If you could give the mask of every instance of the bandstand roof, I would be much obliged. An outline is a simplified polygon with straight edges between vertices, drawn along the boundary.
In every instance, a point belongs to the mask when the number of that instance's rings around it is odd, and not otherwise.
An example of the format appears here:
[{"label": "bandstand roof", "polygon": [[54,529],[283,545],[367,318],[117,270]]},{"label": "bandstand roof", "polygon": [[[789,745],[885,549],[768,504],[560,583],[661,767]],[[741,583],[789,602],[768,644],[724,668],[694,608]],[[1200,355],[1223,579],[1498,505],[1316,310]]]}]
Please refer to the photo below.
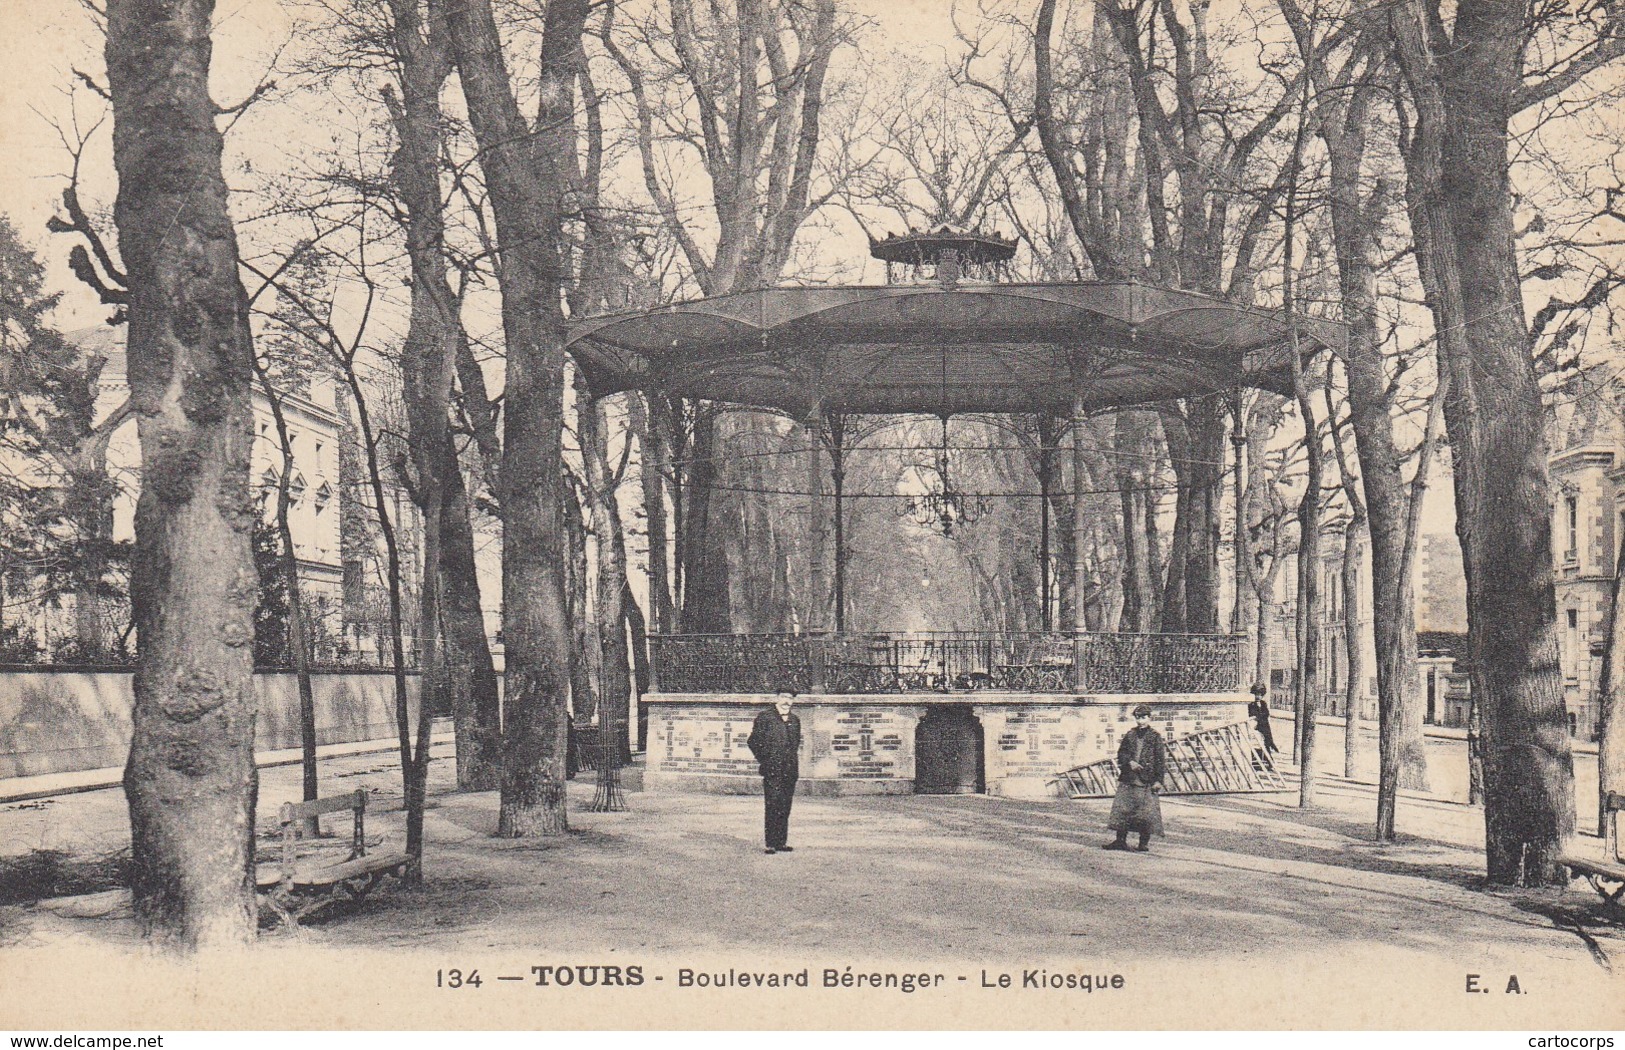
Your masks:
[{"label": "bandstand roof", "polygon": [[[765,288],[590,319],[575,324],[566,345],[584,372],[595,397],[635,388],[779,409],[800,417],[821,401],[825,411],[869,414],[1071,411],[1073,395],[1072,355],[1080,354],[1079,385],[1090,410],[1143,404],[1245,386],[1291,393],[1290,333],[1284,314],[1236,305],[1203,295],[1128,282],[1039,283]],[[1341,325],[1305,319],[1298,324],[1301,349],[1344,344]]]}]

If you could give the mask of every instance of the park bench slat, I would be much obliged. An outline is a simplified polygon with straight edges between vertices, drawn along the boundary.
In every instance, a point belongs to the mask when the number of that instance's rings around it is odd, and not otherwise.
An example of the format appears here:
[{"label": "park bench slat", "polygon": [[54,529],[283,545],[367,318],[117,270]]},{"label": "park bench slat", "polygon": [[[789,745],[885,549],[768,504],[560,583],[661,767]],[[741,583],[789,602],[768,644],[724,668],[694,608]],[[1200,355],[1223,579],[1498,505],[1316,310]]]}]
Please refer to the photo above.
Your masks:
[{"label": "park bench slat", "polygon": [[304,868],[295,871],[292,882],[296,886],[306,886],[313,887],[328,886],[378,872],[385,872],[404,866],[409,859],[403,851],[390,851],[382,853],[374,853],[329,865]]},{"label": "park bench slat", "polygon": [[1571,875],[1585,877],[1607,905],[1620,906],[1625,892],[1625,857],[1621,857],[1618,836],[1618,815],[1625,806],[1625,794],[1609,792],[1604,799],[1603,825],[1600,829],[1610,859],[1598,859],[1561,854],[1556,861],[1569,869]]},{"label": "park bench slat", "polygon": [[1584,872],[1593,873],[1612,880],[1625,882],[1625,864],[1611,863],[1597,859],[1560,855],[1557,859],[1558,864]]},{"label": "park bench slat", "polygon": [[[280,860],[256,865],[256,883],[263,903],[291,928],[300,918],[336,900],[361,898],[377,884],[377,876],[389,873],[401,875],[410,858],[402,851],[367,851],[364,818],[367,802],[367,791],[360,789],[342,795],[283,805],[280,810]],[[307,819],[348,811],[352,817],[352,835],[347,851],[321,853],[321,844],[301,838],[302,826]],[[313,856],[311,846],[318,848]]]},{"label": "park bench slat", "polygon": [[353,792],[322,799],[286,803],[281,807],[280,819],[285,823],[347,810],[365,810],[367,796],[365,790],[359,789]]}]

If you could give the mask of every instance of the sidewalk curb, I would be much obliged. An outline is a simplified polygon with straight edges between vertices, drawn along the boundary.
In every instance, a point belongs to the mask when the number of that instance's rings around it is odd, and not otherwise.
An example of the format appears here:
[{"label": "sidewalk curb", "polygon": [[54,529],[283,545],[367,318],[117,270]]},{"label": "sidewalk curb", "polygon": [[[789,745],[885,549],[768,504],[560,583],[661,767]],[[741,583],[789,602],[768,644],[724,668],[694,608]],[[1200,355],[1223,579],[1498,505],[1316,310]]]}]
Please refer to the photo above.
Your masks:
[{"label": "sidewalk curb", "polygon": [[[1467,730],[1463,728],[1428,724],[1424,728],[1424,738],[1436,740],[1449,740],[1463,742],[1467,739]],[[1597,754],[1599,749],[1598,741],[1585,740],[1570,736],[1569,740],[1571,753],[1578,754]],[[1340,716],[1319,714],[1315,717],[1317,726],[1339,729],[1346,727],[1346,720]],[[1378,735],[1380,723],[1360,717],[1357,721],[1359,732],[1363,735]],[[1271,719],[1289,723],[1295,722],[1293,712],[1271,708]]]}]

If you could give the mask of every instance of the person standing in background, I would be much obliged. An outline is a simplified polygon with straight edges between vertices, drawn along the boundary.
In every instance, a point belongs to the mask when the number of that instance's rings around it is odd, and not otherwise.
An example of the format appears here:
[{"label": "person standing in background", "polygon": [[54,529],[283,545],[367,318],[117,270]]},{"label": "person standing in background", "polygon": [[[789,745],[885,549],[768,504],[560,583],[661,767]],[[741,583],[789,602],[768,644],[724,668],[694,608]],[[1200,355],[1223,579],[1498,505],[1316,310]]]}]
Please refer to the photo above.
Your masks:
[{"label": "person standing in background", "polygon": [[782,690],[777,696],[773,708],[762,711],[756,718],[746,744],[758,763],[763,780],[765,807],[765,854],[794,851],[787,843],[788,823],[799,774],[800,719],[790,711],[796,693]]},{"label": "person standing in background", "polygon": [[1269,707],[1265,698],[1267,690],[1263,682],[1255,682],[1250,689],[1254,699],[1248,704],[1247,713],[1253,720],[1257,731],[1263,741],[1267,751],[1275,755],[1279,750],[1273,738],[1270,721]]},{"label": "person standing in background", "polygon": [[1133,711],[1137,726],[1124,735],[1118,750],[1119,782],[1107,826],[1116,833],[1115,840],[1102,847],[1108,850],[1128,850],[1127,835],[1131,830],[1138,832],[1139,840],[1136,849],[1141,852],[1148,852],[1150,836],[1164,834],[1158,795],[1167,769],[1166,747],[1160,734],[1151,727],[1152,707],[1141,703]]}]

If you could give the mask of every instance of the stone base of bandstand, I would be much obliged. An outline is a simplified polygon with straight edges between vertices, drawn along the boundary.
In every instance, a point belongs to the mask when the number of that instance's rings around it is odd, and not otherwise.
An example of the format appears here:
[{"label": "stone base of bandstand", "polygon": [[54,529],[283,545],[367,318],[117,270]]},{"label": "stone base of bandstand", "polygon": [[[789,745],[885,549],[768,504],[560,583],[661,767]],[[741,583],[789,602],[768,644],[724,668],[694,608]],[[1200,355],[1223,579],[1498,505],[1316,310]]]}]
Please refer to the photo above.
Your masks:
[{"label": "stone base of bandstand", "polygon": [[[1002,797],[1043,799],[1063,795],[1054,778],[1063,770],[1115,756],[1122,735],[1135,725],[1131,711],[1142,703],[1153,707],[1153,726],[1169,740],[1246,720],[1246,694],[1045,694],[975,691],[946,693],[800,695],[794,705],[803,730],[799,795],[893,795],[919,793],[983,793]],[[762,781],[746,744],[755,716],[773,704],[772,694],[649,693],[643,698],[649,714],[644,788],[652,792],[680,791],[722,794],[760,794]]]},{"label": "stone base of bandstand", "polygon": [[[750,774],[647,773],[643,780],[644,790],[652,792],[681,792],[728,795],[762,795],[762,779],[754,771]],[[834,780],[802,776],[797,783],[797,795],[819,797],[874,795],[901,795],[914,793],[913,778],[884,780],[868,779]]]}]

